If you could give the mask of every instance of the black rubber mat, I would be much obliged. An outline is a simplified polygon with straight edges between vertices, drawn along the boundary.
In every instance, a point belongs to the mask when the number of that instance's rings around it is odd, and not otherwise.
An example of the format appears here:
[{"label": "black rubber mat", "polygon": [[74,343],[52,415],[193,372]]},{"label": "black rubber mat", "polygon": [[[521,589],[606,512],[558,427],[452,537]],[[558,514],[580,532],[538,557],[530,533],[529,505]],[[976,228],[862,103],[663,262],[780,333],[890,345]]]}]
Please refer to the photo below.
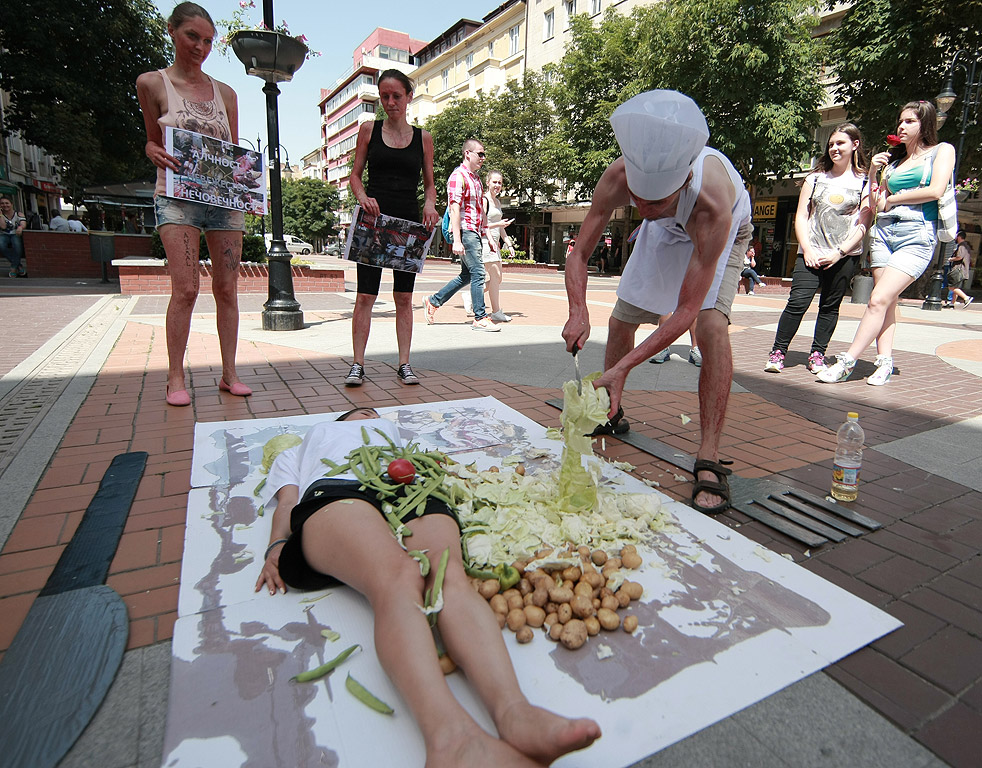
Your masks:
[{"label": "black rubber mat", "polygon": [[53,768],[66,754],[92,718],[116,676],[127,643],[129,624],[125,605],[119,595],[104,583],[148,459],[145,451],[117,455],[106,472],[75,533],[0,662],[0,763],[6,768]]},{"label": "black rubber mat", "polygon": [[126,608],[118,594],[108,586],[98,585],[37,598],[0,664],[0,742],[3,746],[0,762],[6,768],[52,768],[63,758],[85,728],[100,705],[119,668],[128,638],[128,620]]},{"label": "black rubber mat", "polygon": [[48,596],[74,589],[103,584],[118,546],[121,535],[148,458],[147,452],[134,452],[117,455],[106,472],[73,537],[63,552],[39,596]]}]

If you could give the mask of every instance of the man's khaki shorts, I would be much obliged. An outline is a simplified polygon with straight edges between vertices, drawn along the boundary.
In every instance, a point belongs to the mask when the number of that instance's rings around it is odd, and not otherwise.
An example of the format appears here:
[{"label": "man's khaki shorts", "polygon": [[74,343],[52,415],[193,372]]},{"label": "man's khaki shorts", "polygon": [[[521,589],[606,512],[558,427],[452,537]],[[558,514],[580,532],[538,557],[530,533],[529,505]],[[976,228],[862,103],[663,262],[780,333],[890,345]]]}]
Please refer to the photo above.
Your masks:
[{"label": "man's khaki shorts", "polygon": [[[744,259],[752,234],[752,227],[748,222],[741,226],[733,243],[720,285],[716,302],[713,308],[719,311],[729,319],[732,304],[737,292]],[[618,298],[611,314],[613,318],[630,325],[657,324],[662,315],[638,307]]]}]

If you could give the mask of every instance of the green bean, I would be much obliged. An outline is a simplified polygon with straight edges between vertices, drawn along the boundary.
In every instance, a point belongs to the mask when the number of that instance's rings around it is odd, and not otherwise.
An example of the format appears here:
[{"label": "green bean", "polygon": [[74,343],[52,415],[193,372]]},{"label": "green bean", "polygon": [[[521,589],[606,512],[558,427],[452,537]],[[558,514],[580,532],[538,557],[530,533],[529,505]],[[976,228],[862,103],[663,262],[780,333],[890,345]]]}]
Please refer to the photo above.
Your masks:
[{"label": "green bean", "polygon": [[257,485],[254,490],[253,495],[259,496],[267,481],[267,477],[263,477]]},{"label": "green bean", "polygon": [[430,561],[426,554],[420,550],[413,550],[408,552],[409,555],[419,562],[421,571],[421,576],[425,578],[429,574],[430,568]]},{"label": "green bean", "polygon": [[[426,603],[426,607],[431,607],[439,602],[441,594],[450,552],[449,547],[443,551],[435,576],[432,589],[429,593]],[[428,616],[431,626],[435,626],[437,621],[438,615],[435,613]]]},{"label": "green bean", "polygon": [[299,682],[309,682],[319,679],[333,670],[349,657],[356,650],[362,646],[356,644],[346,649],[333,659],[314,669],[302,672],[291,678],[292,681]]},{"label": "green bean", "polygon": [[352,677],[349,673],[346,679],[345,684],[346,689],[360,701],[372,709],[380,713],[390,715],[394,712],[393,708],[378,698]]},{"label": "green bean", "polygon": [[377,427],[373,427],[374,431],[384,438],[388,446],[391,451],[396,451],[399,449],[394,442],[387,433]]}]

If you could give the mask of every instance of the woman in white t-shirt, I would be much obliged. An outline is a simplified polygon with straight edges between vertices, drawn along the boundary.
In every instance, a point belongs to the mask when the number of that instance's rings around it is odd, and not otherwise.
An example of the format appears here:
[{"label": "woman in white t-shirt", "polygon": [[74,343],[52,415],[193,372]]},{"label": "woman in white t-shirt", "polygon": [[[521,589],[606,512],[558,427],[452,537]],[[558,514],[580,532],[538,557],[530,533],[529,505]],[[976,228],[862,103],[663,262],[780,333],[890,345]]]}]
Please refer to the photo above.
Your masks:
[{"label": "woman in white t-shirt", "polygon": [[[483,202],[487,225],[486,236],[482,241],[482,260],[486,270],[485,290],[489,295],[492,311],[488,316],[495,322],[510,322],[512,318],[501,310],[499,292],[502,278],[501,241],[513,252],[515,246],[505,230],[514,219],[504,219],[499,197],[503,184],[503,174],[495,170],[488,173],[486,180],[486,190],[483,198]],[[470,296],[464,291],[463,297],[466,313],[472,314]]]},{"label": "woman in white t-shirt", "polygon": [[850,122],[837,125],[830,137],[825,152],[816,165],[816,170],[806,177],[799,196],[795,225],[799,248],[788,303],[779,321],[773,349],[763,370],[778,373],[783,369],[788,348],[816,293],[821,291],[819,307],[807,368],[812,374],[826,369],[825,353],[837,323],[840,305],[858,265],[864,236],[872,218],[868,196],[867,177],[868,161],[859,130]]},{"label": "woman in white t-shirt", "polygon": [[300,444],[279,454],[270,469],[262,495],[268,509],[273,508],[270,540],[255,590],[322,589],[344,583],[364,595],[374,611],[376,655],[420,727],[427,752],[427,765],[490,765],[529,768],[550,764],[562,755],[589,746],[601,733],[593,719],[569,719],[532,705],[523,694],[494,614],[473,588],[464,569],[460,543],[460,529],[454,512],[443,502],[430,496],[419,514],[409,510],[401,518],[411,534],[411,542],[435,562],[448,550],[438,624],[443,645],[460,666],[495,725],[496,738],[483,729],[459,703],[440,667],[431,624],[420,608],[425,590],[434,587],[435,567],[424,577],[418,563],[391,531],[378,496],[347,473],[324,479],[324,458],[340,463],[349,452],[365,444],[401,444],[397,427],[370,408],[357,408],[334,420],[312,426]]}]

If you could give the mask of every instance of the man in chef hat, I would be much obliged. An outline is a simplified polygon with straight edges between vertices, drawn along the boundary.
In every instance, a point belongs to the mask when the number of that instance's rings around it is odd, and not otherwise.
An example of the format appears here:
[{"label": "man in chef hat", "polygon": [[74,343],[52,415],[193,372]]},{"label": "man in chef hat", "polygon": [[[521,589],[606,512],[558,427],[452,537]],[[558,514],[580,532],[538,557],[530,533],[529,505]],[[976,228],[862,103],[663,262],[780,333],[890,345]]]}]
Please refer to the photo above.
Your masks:
[{"label": "man in chef hat", "polygon": [[[622,155],[609,165],[596,186],[591,205],[564,270],[570,311],[563,333],[569,352],[582,348],[591,331],[586,303],[587,261],[616,208],[633,205],[644,221],[617,289],[617,302],[610,317],[603,375],[593,385],[606,387],[611,399],[610,422],[597,431],[622,433],[628,429],[620,403],[629,370],[671,345],[696,322],[696,342],[704,355],[699,380],[701,438],[692,497],[693,507],[707,513],[718,513],[729,507],[728,470],[719,464],[718,449],[732,377],[732,357],[728,334],[729,315],[751,233],[751,203],[743,181],[727,157],[705,145],[710,135],[705,118],[693,100],[676,91],[656,90],[640,94],[616,108],[610,119]],[[641,323],[657,324],[661,315],[672,315],[636,348],[635,333]]]}]

